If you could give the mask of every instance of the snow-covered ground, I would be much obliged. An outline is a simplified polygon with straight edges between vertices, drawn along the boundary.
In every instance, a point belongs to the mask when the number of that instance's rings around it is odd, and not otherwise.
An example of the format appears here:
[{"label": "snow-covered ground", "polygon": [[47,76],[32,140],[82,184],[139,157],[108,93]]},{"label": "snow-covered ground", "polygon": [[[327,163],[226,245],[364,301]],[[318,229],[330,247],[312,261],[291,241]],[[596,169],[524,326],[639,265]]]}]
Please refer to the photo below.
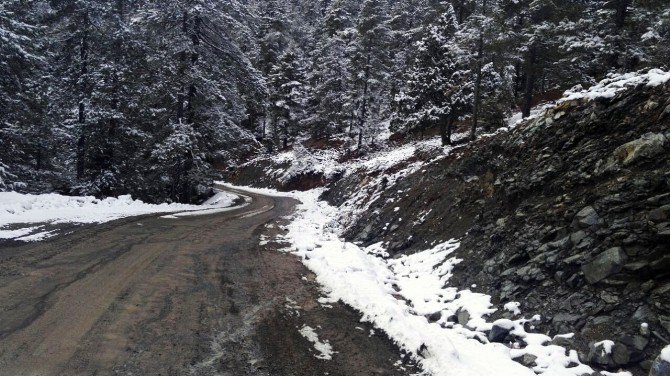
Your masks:
[{"label": "snow-covered ground", "polygon": [[670,345],[668,345],[661,351],[660,358],[665,361],[670,363]]},{"label": "snow-covered ground", "polygon": [[[522,316],[519,303],[493,308],[490,296],[475,292],[476,288],[463,290],[448,286],[453,266],[465,261],[449,256],[460,245],[457,240],[450,240],[415,254],[398,258],[386,258],[381,243],[364,248],[343,240],[338,234],[343,229],[337,219],[340,209],[318,200],[321,189],[304,192],[282,193],[267,189],[236,187],[264,194],[294,197],[302,202],[292,220],[279,240],[291,244],[287,250],[299,256],[307,267],[315,273],[325,296],[320,303],[341,301],[362,313],[364,321],[370,322],[383,331],[418,362],[430,374],[435,376],[448,375],[542,375],[572,376],[592,373],[592,368],[580,363],[575,351],[551,344],[552,337],[526,331],[540,316]],[[509,345],[489,342],[487,334],[494,326],[507,330],[518,338],[518,343]],[[513,320],[504,319],[490,322],[486,317],[500,308],[516,312]],[[536,366],[528,368],[513,360],[527,355],[533,357]],[[456,324],[450,318],[467,311],[467,323]]]},{"label": "snow-covered ground", "polygon": [[653,87],[665,84],[666,82],[670,81],[670,73],[659,69],[651,69],[645,72],[613,73],[609,74],[607,78],[601,81],[597,84],[585,90],[579,85],[565,92],[564,96],[560,101],[578,100],[582,99],[591,100],[601,98],[611,98],[621,91],[642,85],[649,87]]},{"label": "snow-covered ground", "polygon": [[129,196],[122,196],[115,198],[98,199],[94,197],[86,196],[77,197],[52,194],[31,195],[12,192],[0,192],[0,239],[13,239],[23,241],[35,241],[42,240],[57,234],[55,230],[43,231],[44,224],[50,224],[54,225],[68,223],[81,224],[102,223],[126,217],[158,213],[172,213],[176,217],[189,214],[210,214],[230,209],[238,196],[227,192],[220,192],[201,205],[173,204],[148,204],[138,200],[134,200]]}]

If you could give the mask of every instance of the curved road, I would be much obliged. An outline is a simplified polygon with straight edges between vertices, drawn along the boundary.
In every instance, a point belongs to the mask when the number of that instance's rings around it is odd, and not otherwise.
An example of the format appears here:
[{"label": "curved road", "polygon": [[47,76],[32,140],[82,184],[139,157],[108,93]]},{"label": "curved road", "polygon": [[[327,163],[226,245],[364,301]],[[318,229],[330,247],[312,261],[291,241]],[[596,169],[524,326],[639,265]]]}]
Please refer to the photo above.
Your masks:
[{"label": "curved road", "polygon": [[[253,199],[249,205],[225,213],[169,219],[152,216],[130,218],[106,224],[79,228],[73,233],[42,243],[0,246],[0,375],[352,375],[402,375],[418,371],[410,364],[402,364],[399,350],[386,338],[360,322],[360,316],[343,305],[322,306],[317,301],[320,295],[313,277],[294,256],[276,251],[281,244],[261,242],[261,235],[274,238],[280,231],[281,223],[297,204],[293,199],[270,197],[244,192]],[[328,340],[335,352],[331,360],[317,359],[318,351],[298,331],[305,325],[315,328],[321,340]]]}]

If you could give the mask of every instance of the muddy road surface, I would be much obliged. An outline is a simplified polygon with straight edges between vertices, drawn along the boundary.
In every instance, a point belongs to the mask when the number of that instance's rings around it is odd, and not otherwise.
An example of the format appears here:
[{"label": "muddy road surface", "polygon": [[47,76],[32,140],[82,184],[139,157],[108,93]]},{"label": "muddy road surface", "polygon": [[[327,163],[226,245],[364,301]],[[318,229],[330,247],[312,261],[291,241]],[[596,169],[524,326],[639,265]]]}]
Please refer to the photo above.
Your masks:
[{"label": "muddy road surface", "polygon": [[[72,233],[42,243],[26,244],[3,244],[0,248],[0,375],[405,375],[417,372],[415,366],[403,361],[399,350],[381,333],[360,321],[360,315],[341,304],[324,305],[317,303],[321,294],[314,278],[295,256],[277,251],[281,244],[259,241],[280,234],[282,221],[295,209],[295,200],[244,193],[252,199],[248,205],[228,212],[172,219],[153,216],[130,218],[102,225],[82,227]],[[304,335],[307,327],[333,349],[330,356],[317,349]]]}]

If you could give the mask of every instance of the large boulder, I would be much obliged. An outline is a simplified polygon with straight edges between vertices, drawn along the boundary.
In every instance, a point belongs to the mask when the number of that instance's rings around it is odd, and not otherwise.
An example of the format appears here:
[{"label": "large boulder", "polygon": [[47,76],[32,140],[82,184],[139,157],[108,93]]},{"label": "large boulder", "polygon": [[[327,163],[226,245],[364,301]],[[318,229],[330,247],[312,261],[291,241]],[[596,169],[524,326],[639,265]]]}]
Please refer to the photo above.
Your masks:
[{"label": "large boulder", "polygon": [[587,228],[603,224],[603,221],[598,214],[595,209],[591,206],[587,206],[578,212],[575,217],[573,223],[574,227]]},{"label": "large boulder", "polygon": [[621,247],[613,247],[603,252],[597,256],[591,262],[584,264],[581,268],[588,283],[593,284],[598,282],[620,271],[627,260],[627,256]]},{"label": "large boulder", "polygon": [[615,344],[613,341],[605,340],[604,341],[591,343],[589,345],[589,352],[587,360],[589,364],[594,364],[598,366],[606,368],[612,368],[615,364],[612,358],[612,354]]},{"label": "large boulder", "polygon": [[499,319],[494,322],[491,330],[488,335],[489,342],[494,342],[503,343],[507,337],[510,332],[514,329],[514,324],[511,320],[505,319]]},{"label": "large boulder", "polygon": [[664,205],[649,212],[648,216],[650,220],[656,223],[658,223],[666,221],[670,218],[670,205]]},{"label": "large boulder", "polygon": [[456,316],[457,314],[457,321],[459,324],[466,327],[471,317],[468,311],[461,308],[457,311]]},{"label": "large boulder", "polygon": [[663,134],[647,133],[640,138],[622,145],[615,150],[614,157],[622,166],[627,166],[642,158],[652,158],[664,152],[665,146],[668,140]]}]

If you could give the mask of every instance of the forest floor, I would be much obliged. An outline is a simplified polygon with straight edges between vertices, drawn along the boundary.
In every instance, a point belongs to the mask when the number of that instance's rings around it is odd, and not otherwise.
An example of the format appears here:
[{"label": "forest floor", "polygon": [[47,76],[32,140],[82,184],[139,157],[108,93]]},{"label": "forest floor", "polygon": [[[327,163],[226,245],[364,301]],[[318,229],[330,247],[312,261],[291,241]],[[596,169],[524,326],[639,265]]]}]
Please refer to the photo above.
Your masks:
[{"label": "forest floor", "polygon": [[252,198],[251,204],[228,212],[175,218],[152,215],[81,227],[72,233],[36,243],[4,243],[0,252],[0,370],[11,375],[111,374],[196,375],[376,375],[410,374],[420,372],[383,333],[362,322],[359,314],[341,303],[318,303],[322,294],[313,274],[294,255],[276,251],[283,245],[261,240],[278,236],[298,202],[293,199],[236,191]]}]

